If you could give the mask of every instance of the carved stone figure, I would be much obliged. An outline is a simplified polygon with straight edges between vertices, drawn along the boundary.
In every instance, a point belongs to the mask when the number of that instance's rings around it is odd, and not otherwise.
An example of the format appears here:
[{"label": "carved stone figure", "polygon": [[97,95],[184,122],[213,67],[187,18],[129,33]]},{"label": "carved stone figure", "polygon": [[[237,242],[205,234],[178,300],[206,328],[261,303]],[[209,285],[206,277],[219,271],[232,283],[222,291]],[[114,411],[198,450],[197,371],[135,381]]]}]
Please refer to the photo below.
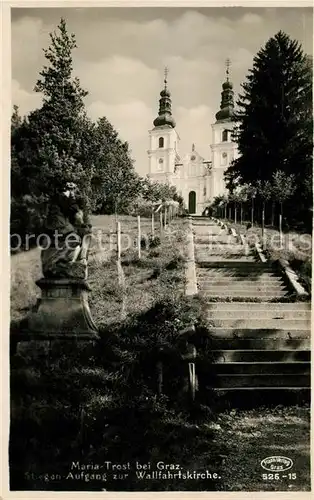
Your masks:
[{"label": "carved stone figure", "polygon": [[88,251],[91,239],[91,225],[84,214],[82,201],[77,195],[75,187],[71,183],[67,191],[52,200],[46,224],[47,241],[47,248],[44,248],[41,253],[42,269],[44,277],[56,279],[62,278],[87,279],[87,265]]}]

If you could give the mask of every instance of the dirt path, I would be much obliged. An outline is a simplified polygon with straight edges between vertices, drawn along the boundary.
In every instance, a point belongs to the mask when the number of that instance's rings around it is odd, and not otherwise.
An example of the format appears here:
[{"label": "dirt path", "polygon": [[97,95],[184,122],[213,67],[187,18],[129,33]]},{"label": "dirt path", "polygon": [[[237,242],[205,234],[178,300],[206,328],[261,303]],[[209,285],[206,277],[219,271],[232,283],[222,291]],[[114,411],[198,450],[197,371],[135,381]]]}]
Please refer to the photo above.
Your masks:
[{"label": "dirt path", "polygon": [[[223,491],[310,491],[310,407],[296,407],[260,408],[249,411],[233,411],[223,414],[218,418],[221,429],[219,433],[219,441],[230,448],[230,454],[226,457],[224,465],[224,475],[220,486]],[[293,460],[292,468],[279,474],[277,479],[261,467],[261,461],[265,458],[272,456],[284,456]]]}]

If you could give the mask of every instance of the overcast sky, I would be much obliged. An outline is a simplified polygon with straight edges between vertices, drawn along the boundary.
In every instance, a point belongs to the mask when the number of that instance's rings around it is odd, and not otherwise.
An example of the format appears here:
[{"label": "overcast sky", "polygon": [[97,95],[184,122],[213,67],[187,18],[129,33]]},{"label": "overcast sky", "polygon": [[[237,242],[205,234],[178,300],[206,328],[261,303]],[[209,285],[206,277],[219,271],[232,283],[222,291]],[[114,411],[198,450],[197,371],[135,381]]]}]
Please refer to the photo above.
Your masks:
[{"label": "overcast sky", "polygon": [[166,64],[169,68],[168,86],[172,94],[173,112],[181,140],[180,153],[188,152],[194,142],[197,150],[206,160],[210,157],[211,126],[220,104],[221,85],[225,76],[225,59],[231,58],[231,76],[236,92],[240,91],[240,83],[244,81],[248,70],[252,65],[252,58],[264,43],[280,29],[301,42],[305,51],[312,55],[312,8],[108,8],[73,8],[12,9],[12,103],[20,106],[21,113],[25,114],[40,105],[41,97],[33,91],[38,74],[44,63],[42,48],[49,46],[49,33],[56,28],[61,17],[65,18],[70,32],[75,33],[78,46],[74,53],[74,72],[90,95],[85,100],[88,111],[93,120],[105,115],[118,131],[123,139],[129,142],[137,171],[144,176],[147,172],[148,130],[152,128],[152,122],[157,115],[159,94],[163,86],[163,71]]}]

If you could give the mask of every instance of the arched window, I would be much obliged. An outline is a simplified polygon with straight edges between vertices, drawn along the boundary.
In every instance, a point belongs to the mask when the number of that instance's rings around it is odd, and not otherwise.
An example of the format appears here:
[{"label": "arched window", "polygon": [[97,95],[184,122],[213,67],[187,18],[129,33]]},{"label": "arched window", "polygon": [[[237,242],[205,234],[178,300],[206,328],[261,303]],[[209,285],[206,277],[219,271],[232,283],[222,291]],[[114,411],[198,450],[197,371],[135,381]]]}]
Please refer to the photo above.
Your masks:
[{"label": "arched window", "polygon": [[159,139],[159,148],[163,148],[164,146],[164,139],[165,138],[161,137]]},{"label": "arched window", "polygon": [[222,135],[222,141],[224,142],[228,141],[228,130],[223,130]]}]

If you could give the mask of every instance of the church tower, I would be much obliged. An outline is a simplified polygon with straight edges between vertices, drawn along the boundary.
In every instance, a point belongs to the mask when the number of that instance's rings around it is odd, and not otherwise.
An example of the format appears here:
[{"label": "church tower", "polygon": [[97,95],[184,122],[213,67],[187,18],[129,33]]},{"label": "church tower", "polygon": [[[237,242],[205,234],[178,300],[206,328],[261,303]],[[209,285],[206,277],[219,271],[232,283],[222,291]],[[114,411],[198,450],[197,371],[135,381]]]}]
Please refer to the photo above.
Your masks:
[{"label": "church tower", "polygon": [[176,124],[172,114],[172,109],[171,94],[167,87],[167,81],[168,69],[165,67],[164,88],[160,93],[159,108],[159,113],[153,123],[154,127],[149,133],[149,148],[148,152],[149,162],[149,176],[152,180],[164,183],[168,183],[172,184],[172,178],[175,171],[175,165],[180,159],[178,153],[178,144],[180,139],[175,129]]},{"label": "church tower", "polygon": [[238,155],[237,147],[236,143],[232,141],[232,132],[235,125],[234,110],[234,98],[233,85],[229,78],[230,61],[226,60],[226,81],[222,84],[221,102],[220,109],[216,114],[216,121],[212,126],[212,142],[211,146],[212,158],[212,175],[211,200],[220,195],[226,193],[224,178],[224,173],[231,163]]}]

